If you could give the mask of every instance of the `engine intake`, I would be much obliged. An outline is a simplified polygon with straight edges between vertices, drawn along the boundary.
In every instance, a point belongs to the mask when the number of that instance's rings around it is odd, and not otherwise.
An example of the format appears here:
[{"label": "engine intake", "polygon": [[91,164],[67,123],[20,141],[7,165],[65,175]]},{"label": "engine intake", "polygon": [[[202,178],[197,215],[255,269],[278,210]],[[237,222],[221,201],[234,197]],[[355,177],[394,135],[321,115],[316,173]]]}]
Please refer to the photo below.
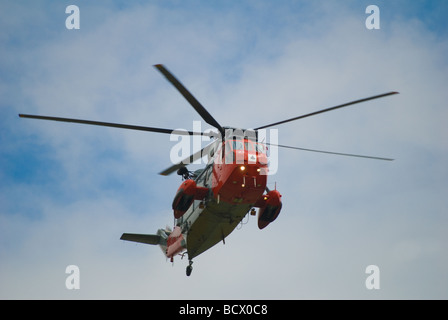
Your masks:
[{"label": "engine intake", "polygon": [[202,187],[198,187],[195,181],[191,179],[183,181],[177,191],[175,196],[173,200],[172,207],[174,211],[174,218],[178,219],[183,216],[192,204],[194,200],[201,200],[205,198],[209,190],[208,188]]}]

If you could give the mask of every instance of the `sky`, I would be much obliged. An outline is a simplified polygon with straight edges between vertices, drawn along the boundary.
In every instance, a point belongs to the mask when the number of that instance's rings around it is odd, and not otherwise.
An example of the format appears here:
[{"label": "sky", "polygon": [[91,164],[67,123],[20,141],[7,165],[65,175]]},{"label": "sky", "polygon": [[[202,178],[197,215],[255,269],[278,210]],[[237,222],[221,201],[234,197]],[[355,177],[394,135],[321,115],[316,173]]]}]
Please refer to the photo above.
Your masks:
[{"label": "sky", "polygon": [[[448,196],[448,107],[448,34],[446,1],[268,1],[1,1],[0,5],[0,299],[448,299]],[[254,217],[248,217],[225,241],[195,258],[191,277],[184,276],[188,260],[177,258],[172,265],[157,247],[118,240],[123,232],[152,233],[173,223],[171,203],[181,180],[176,174],[164,178],[157,173],[170,166],[170,151],[174,144],[169,135],[18,118],[19,113],[36,114],[188,130],[201,118],[152,65],[160,63],[174,73],[221,125],[247,128],[260,126],[376,94],[398,90],[400,94],[277,126],[279,143],[299,147],[394,158],[392,162],[353,158],[286,149],[278,150],[278,171],[268,179],[268,187],[280,190],[284,207],[276,221],[260,232]],[[366,8],[373,3],[380,9],[379,29],[366,29]],[[80,10],[80,29],[66,29],[67,7],[75,4]],[[72,265],[79,267],[80,288],[68,290],[66,267]],[[377,265],[379,289],[367,289],[367,266]],[[202,130],[210,127],[202,121]]]}]

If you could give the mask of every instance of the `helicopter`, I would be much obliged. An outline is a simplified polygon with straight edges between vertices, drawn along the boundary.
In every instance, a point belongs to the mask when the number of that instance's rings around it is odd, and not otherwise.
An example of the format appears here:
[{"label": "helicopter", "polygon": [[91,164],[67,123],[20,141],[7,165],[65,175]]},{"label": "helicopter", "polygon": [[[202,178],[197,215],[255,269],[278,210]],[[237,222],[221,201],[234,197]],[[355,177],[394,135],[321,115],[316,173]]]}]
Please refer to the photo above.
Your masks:
[{"label": "helicopter", "polygon": [[[260,133],[264,129],[368,101],[397,94],[399,92],[393,91],[353,101],[251,129],[245,129],[222,126],[170,71],[162,64],[153,65],[179,92],[205,121],[217,130],[210,132],[179,131],[170,129],[59,117],[24,114],[18,114],[22,118],[26,118],[93,125],[169,134],[209,136],[212,141],[205,147],[159,173],[165,177],[175,172],[182,177],[182,181],[173,198],[172,207],[174,218],[174,226],[160,229],[154,234],[123,233],[119,239],[123,240],[160,246],[166,257],[172,262],[175,256],[179,255],[183,258],[187,253],[189,263],[186,269],[186,275],[191,276],[193,259],[225,239],[242,221],[247,214],[255,216],[258,207],[258,228],[263,229],[276,220],[282,209],[282,196],[277,189],[271,190],[266,186],[269,172],[268,146],[379,160],[390,161],[395,159],[363,155],[333,152],[289,146],[267,142],[260,138]],[[206,156],[208,160],[204,168],[193,171],[187,170],[187,165]]]}]

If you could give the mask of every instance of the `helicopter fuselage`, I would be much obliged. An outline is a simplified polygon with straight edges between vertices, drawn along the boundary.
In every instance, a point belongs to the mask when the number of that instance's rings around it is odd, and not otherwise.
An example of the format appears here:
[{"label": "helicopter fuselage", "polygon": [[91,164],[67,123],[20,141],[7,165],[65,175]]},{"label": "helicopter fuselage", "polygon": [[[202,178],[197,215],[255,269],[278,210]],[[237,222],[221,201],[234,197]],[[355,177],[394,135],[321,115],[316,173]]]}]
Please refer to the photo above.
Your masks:
[{"label": "helicopter fuselage", "polygon": [[263,194],[266,189],[267,177],[267,158],[264,145],[248,140],[240,140],[236,139],[226,141],[209,160],[208,165],[194,178],[198,188],[208,188],[210,192],[202,199],[194,200],[186,212],[176,220],[176,226],[180,227],[185,240],[183,247],[179,247],[176,253],[186,249],[190,260],[226,238],[235,228],[253,207],[262,205],[263,199]]}]

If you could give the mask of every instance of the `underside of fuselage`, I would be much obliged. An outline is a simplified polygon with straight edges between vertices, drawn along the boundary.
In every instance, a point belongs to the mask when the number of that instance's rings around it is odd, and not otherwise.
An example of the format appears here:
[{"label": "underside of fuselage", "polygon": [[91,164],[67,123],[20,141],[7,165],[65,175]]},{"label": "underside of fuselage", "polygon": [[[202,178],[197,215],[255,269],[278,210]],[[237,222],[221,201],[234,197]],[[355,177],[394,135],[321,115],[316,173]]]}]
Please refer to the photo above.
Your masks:
[{"label": "underside of fuselage", "polygon": [[245,216],[251,208],[251,204],[231,204],[223,202],[218,204],[216,201],[210,201],[205,208],[200,209],[199,204],[195,203],[192,207],[194,207],[186,223],[188,224],[188,221],[194,221],[189,228],[186,234],[187,250],[188,256],[190,260],[202,253],[227,237],[232,232]]},{"label": "underside of fuselage", "polygon": [[247,160],[244,164],[240,165],[235,164],[215,165],[207,167],[197,180],[198,186],[205,187],[209,187],[210,191],[204,200],[195,200],[185,214],[176,222],[181,227],[186,241],[186,247],[189,259],[192,259],[226,238],[237,226],[262,195],[266,187],[266,175],[260,174],[260,165],[256,163],[248,165]]}]

